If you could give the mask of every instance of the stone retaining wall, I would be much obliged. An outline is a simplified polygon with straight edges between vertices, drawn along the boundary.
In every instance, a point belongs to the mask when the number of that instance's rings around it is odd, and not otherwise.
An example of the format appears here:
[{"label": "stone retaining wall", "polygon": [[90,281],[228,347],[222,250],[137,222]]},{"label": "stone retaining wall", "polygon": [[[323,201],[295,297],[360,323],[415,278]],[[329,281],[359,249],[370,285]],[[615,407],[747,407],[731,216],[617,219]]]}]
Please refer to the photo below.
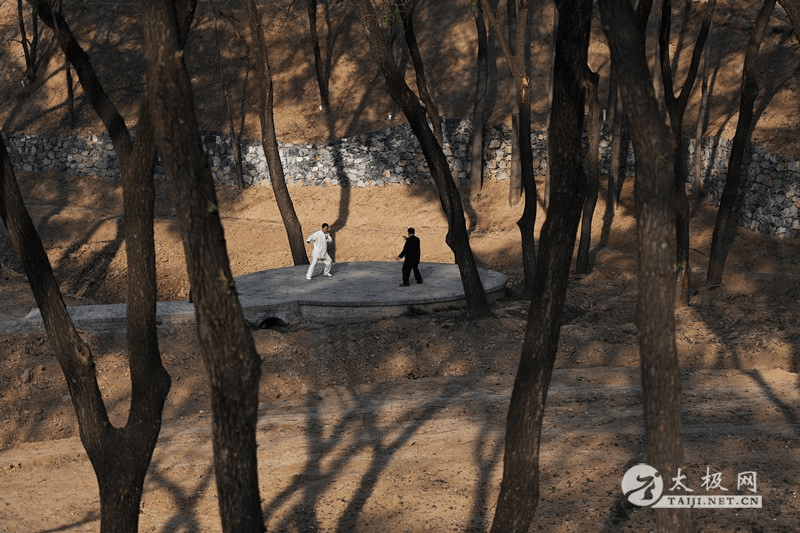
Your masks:
[{"label": "stone retaining wall", "polygon": [[[300,185],[355,187],[432,183],[422,151],[409,126],[403,122],[382,130],[323,144],[279,144],[287,183]],[[798,161],[753,146],[746,156],[742,187],[746,190],[744,204],[736,211],[739,224],[757,231],[791,238],[800,236],[800,173]],[[14,167],[26,171],[54,171],[119,178],[119,166],[110,139],[105,135],[95,135],[90,138],[43,136],[25,134],[6,138]],[[718,204],[724,184],[731,144],[728,139],[712,138],[705,141],[702,151],[704,174],[702,181],[710,202]],[[445,150],[454,178],[464,180],[469,178],[469,155],[472,123],[466,119],[444,119]],[[485,180],[505,180],[509,178],[510,156],[510,131],[490,127],[485,138],[484,156],[486,167]],[[222,134],[204,133],[202,138],[217,184],[233,184],[235,177],[230,138]],[[247,185],[269,182],[269,174],[260,141],[247,139],[241,142],[244,165],[244,178]],[[544,175],[547,165],[546,131],[533,133],[534,172]],[[608,173],[610,140],[604,137],[601,143],[601,174]],[[633,175],[633,153],[628,153],[627,174]],[[694,143],[690,141],[685,148],[686,157],[693,157]],[[163,171],[159,164],[156,169],[156,179],[163,179]]]}]

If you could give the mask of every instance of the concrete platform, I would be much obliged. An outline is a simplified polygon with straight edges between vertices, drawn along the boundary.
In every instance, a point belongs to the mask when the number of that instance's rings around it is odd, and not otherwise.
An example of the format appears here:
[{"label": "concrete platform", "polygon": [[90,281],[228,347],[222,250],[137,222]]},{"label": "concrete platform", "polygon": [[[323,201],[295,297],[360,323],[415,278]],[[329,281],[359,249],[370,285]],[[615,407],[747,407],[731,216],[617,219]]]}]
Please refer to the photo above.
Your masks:
[{"label": "concrete platform", "polygon": [[[253,273],[234,278],[245,318],[256,327],[280,322],[287,323],[301,318],[324,321],[342,321],[383,318],[444,308],[456,308],[465,306],[464,293],[458,268],[456,264],[422,263],[420,269],[425,284],[417,285],[412,278],[410,287],[401,287],[401,262],[352,262],[334,263],[331,277],[322,276],[323,266],[319,264],[311,281],[305,278],[307,267],[303,266],[281,268]],[[71,306],[67,310],[78,328],[86,329],[124,325],[126,316],[126,304]],[[194,305],[186,301],[158,302],[157,318],[160,323],[194,323]],[[488,298],[492,301],[505,294],[507,276],[488,269],[478,268]],[[24,328],[43,327],[41,316],[37,308],[24,317],[19,325]]]}]

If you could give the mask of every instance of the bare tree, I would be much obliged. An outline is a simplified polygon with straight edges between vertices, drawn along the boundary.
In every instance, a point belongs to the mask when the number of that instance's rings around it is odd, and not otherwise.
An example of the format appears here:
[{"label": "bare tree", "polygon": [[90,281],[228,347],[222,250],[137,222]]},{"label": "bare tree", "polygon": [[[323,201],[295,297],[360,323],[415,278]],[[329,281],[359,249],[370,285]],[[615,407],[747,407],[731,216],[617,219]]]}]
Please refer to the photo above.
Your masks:
[{"label": "bare tree", "polygon": [[484,174],[483,169],[483,153],[485,118],[487,110],[487,104],[489,69],[489,30],[485,22],[481,1],[475,1],[472,6],[476,25],[477,41],[477,76],[475,84],[475,97],[472,121],[472,135],[470,155],[470,185],[473,192],[480,190],[483,185]]},{"label": "bare tree", "polygon": [[28,41],[23,6],[23,0],[17,0],[18,10],[18,21],[20,32],[20,38],[26,65],[25,77],[28,83],[32,83],[36,80],[38,64],[38,44],[40,34],[38,24],[38,18],[35,5],[31,5],[31,29],[32,37]]},{"label": "bare tree", "polygon": [[796,39],[800,40],[800,0],[779,0],[779,4],[784,8],[790,20]]},{"label": "bare tree", "polygon": [[[674,187],[670,178],[674,176],[675,154],[674,140],[660,116],[653,90],[641,32],[631,4],[614,0],[600,0],[599,5],[605,32],[609,40],[613,62],[617,69],[622,108],[630,126],[636,157],[636,203],[638,238],[639,272],[637,321],[639,336],[647,462],[661,473],[676,472],[683,459],[680,413],[680,374],[675,340],[674,285],[673,281],[675,235]],[[656,514],[657,530],[667,532],[687,532],[695,530],[689,509],[657,509]]]},{"label": "bare tree", "polygon": [[561,318],[578,225],[585,196],[586,177],[576,153],[581,153],[584,112],[584,69],[587,62],[592,0],[558,0],[556,4],[559,12],[553,78],[553,99],[548,135],[548,156],[551,167],[551,191],[550,206],[541,234],[539,260],[537,264],[525,338],[508,412],[502,481],[491,532],[527,532],[536,510],[539,496],[539,451],[546,398],[557,353]]},{"label": "bare tree", "polygon": [[443,137],[441,117],[428,89],[423,62],[416,37],[413,22],[413,15],[417,0],[393,0],[393,6],[400,18],[403,28],[404,39],[414,67],[417,90],[433,130],[435,138],[439,144],[443,146]]},{"label": "bare tree", "polygon": [[[74,104],[74,93],[72,71],[69,59],[67,58],[65,53],[64,60],[65,81],[67,93],[67,99],[66,103],[67,111],[67,121],[70,128],[75,126],[76,120]],[[63,0],[58,0],[57,4],[53,3],[51,7],[53,13],[59,15],[52,22],[52,26],[57,30],[58,22],[58,18],[62,16],[63,4]]]},{"label": "bare tree", "polygon": [[601,126],[598,92],[599,74],[594,72],[586,65],[584,72],[584,78],[587,89],[588,111],[587,129],[588,137],[588,153],[586,157],[587,179],[587,191],[582,216],[580,238],[576,260],[576,274],[588,274],[591,269],[591,261],[590,254],[593,216],[596,207],[599,190],[599,149]]},{"label": "bare tree", "polygon": [[76,119],[74,101],[74,95],[73,80],[71,70],[71,66],[68,60],[65,59],[64,63],[65,65],[65,82],[67,90],[67,119],[69,127],[74,127],[76,123]]},{"label": "bare tree", "polygon": [[244,189],[243,171],[243,167],[240,148],[240,139],[236,132],[234,125],[230,90],[225,73],[221,54],[222,46],[219,33],[219,20],[221,15],[212,1],[211,8],[214,18],[214,37],[216,56],[223,93],[226,105],[228,124],[228,129],[232,148],[237,187],[240,192]]},{"label": "bare tree", "polygon": [[380,21],[387,19],[376,11],[370,0],[358,0],[355,4],[364,27],[371,51],[380,66],[388,91],[393,100],[400,106],[421,146],[432,176],[436,184],[441,204],[448,222],[447,244],[454,253],[456,262],[459,267],[467,308],[470,313],[479,316],[488,315],[490,308],[479,275],[476,262],[470,246],[460,194],[452,177],[446,157],[441,146],[428,123],[428,116],[419,99],[408,85],[389,48]]},{"label": "bare tree", "polygon": [[179,43],[175,4],[158,0],[143,0],[145,46],[147,61],[147,92],[151,99],[149,108],[156,141],[163,162],[171,199],[177,213],[195,304],[195,313],[202,357],[208,372],[212,396],[212,427],[215,473],[223,532],[264,531],[259,494],[255,435],[260,373],[260,360],[242,313],[228,259],[213,179],[201,144],[194,110],[191,84]]},{"label": "bare tree", "polygon": [[706,284],[712,286],[721,284],[726,259],[736,235],[737,223],[733,215],[739,200],[739,190],[745,149],[750,143],[750,137],[753,125],[754,107],[759,91],[757,66],[756,62],[766,26],[775,5],[775,0],[765,0],[755,20],[753,29],[746,50],[742,76],[739,115],[728,164],[728,173],[722,195],[713,233]]},{"label": "bare tree", "polygon": [[524,192],[525,203],[521,217],[517,223],[521,236],[525,293],[529,294],[533,287],[533,280],[536,263],[535,229],[537,193],[533,170],[533,152],[531,144],[531,91],[530,64],[530,32],[533,11],[530,0],[507,0],[507,37],[503,37],[504,33],[488,0],[481,0],[484,12],[495,30],[515,81],[517,99],[512,118],[512,139],[511,184],[509,194],[509,205],[516,205]]},{"label": "bare tree", "polygon": [[692,180],[692,188],[694,205],[698,206],[703,195],[703,182],[702,178],[703,170],[703,139],[705,131],[708,111],[709,92],[708,81],[710,66],[709,56],[711,39],[707,37],[703,57],[704,64],[703,69],[703,74],[701,82],[701,98],[698,110],[698,118],[695,132],[694,169]]},{"label": "bare tree", "polygon": [[686,192],[687,172],[687,164],[683,154],[683,122],[688,100],[696,79],[700,61],[710,27],[716,0],[711,0],[707,2],[700,30],[695,44],[686,78],[678,96],[674,92],[674,75],[671,67],[669,50],[672,7],[671,0],[662,0],[662,12],[659,35],[659,55],[661,76],[667,110],[669,114],[676,152],[675,157],[676,164],[673,179],[676,215],[676,265],[675,269],[676,287],[676,302],[680,305],[688,305],[690,290],[690,267],[689,263],[690,239],[690,209]]},{"label": "bare tree", "polygon": [[[329,39],[326,54],[326,61],[322,59],[317,26],[317,0],[305,0],[309,21],[310,33],[315,62],[315,70],[322,106],[327,112],[330,106],[329,99],[329,85],[331,61],[331,42]],[[329,12],[328,0],[323,0],[324,8],[326,16]],[[330,24],[328,24],[328,35],[330,40],[332,35]],[[329,22],[327,15],[325,20]]]},{"label": "bare tree", "polygon": [[[612,125],[611,161],[609,170],[604,221],[601,236],[601,245],[607,245],[613,220],[621,195],[627,170],[627,157],[629,152],[630,138],[628,127],[621,109],[621,105],[618,95],[617,67],[611,58],[611,73],[609,82],[608,111]],[[640,0],[637,5],[636,12],[637,24],[644,43],[647,23],[652,6],[652,0]]]},{"label": "bare tree", "polygon": [[[136,531],[144,479],[160,429],[161,415],[170,383],[169,376],[162,365],[157,340],[155,316],[156,302],[155,257],[153,237],[154,187],[152,178],[156,155],[147,119],[140,124],[140,135],[135,146],[121,116],[106,94],[87,55],[78,44],[60,11],[54,11],[46,0],[29,0],[44,23],[53,30],[57,41],[68,62],[75,68],[88,99],[103,122],[114,144],[120,164],[123,183],[128,274],[127,338],[132,387],[130,414],[125,427],[117,428],[111,425],[98,388],[91,355],[76,333],[63,305],[54,276],[37,236],[31,235],[31,229],[25,229],[25,237],[20,246],[33,247],[22,251],[29,263],[29,280],[40,308],[51,343],[68,382],[78,418],[81,439],[95,470],[100,492],[102,531]],[[184,42],[194,11],[194,3],[182,4]]]},{"label": "bare tree", "polygon": [[305,265],[309,263],[301,224],[295,211],[286,183],[276,135],[273,111],[274,105],[274,91],[268,52],[261,18],[254,0],[243,0],[251,36],[254,45],[257,64],[256,69],[259,82],[259,117],[261,128],[261,138],[263,150],[267,160],[271,184],[282,220],[287,234],[294,265]]},{"label": "bare tree", "polygon": [[615,99],[611,130],[610,160],[607,185],[604,217],[600,241],[601,247],[609,243],[611,227],[620,199],[627,169],[627,157],[629,149],[630,140],[626,123],[622,113],[619,99]]},{"label": "bare tree", "polygon": [[12,244],[25,272],[44,323],[52,349],[63,371],[78,420],[81,441],[92,463],[99,484],[102,532],[137,532],[143,482],[160,429],[161,413],[171,380],[158,358],[132,350],[129,357],[132,386],[130,413],[125,427],[117,428],[111,424],[98,385],[94,360],[91,351],[78,334],[66,310],[58,284],[39,236],[26,210],[4,143],[0,136],[0,213]]}]

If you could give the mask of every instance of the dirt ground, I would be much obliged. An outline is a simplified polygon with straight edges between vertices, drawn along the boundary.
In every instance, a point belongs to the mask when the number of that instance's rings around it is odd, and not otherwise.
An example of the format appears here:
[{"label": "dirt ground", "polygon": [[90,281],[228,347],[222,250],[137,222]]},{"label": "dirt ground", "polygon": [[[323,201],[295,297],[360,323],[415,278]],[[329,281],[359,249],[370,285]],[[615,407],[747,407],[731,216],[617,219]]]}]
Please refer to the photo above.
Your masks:
[{"label": "dirt ground", "polygon": [[[282,329],[252,331],[262,361],[259,474],[266,523],[270,531],[485,531],[493,515],[501,473],[505,413],[525,331],[528,303],[521,292],[520,244],[516,223],[522,207],[507,207],[507,183],[489,183],[478,195],[465,198],[473,249],[480,264],[507,274],[510,288],[489,319],[472,320],[455,310],[371,322],[293,323]],[[687,480],[697,491],[706,468],[723,473],[726,487],[739,471],[756,471],[764,501],[762,509],[704,509],[695,513],[701,531],[798,531],[800,479],[798,369],[800,365],[800,245],[740,228],[728,261],[723,287],[703,288],[715,210],[705,202],[695,211],[691,238],[694,293],[690,307],[677,310],[677,342],[684,382],[684,436]],[[542,447],[541,499],[532,531],[649,531],[653,512],[634,507],[621,496],[620,482],[629,465],[642,461],[643,445],[635,319],[637,270],[631,182],[627,184],[606,245],[595,247],[595,268],[586,276],[571,275]],[[99,526],[96,482],[77,436],[76,422],[64,380],[43,331],[9,331],[8,325],[35,305],[3,229],[0,242],[0,532],[95,531]],[[163,325],[159,332],[164,363],[172,378],[162,434],[153,459],[141,513],[141,531],[219,531],[209,434],[209,391],[192,326]],[[16,175],[69,305],[122,302],[125,298],[125,247],[122,237],[121,189],[116,181],[60,175],[20,174]],[[299,3],[293,8],[275,7],[271,25],[280,139],[308,141],[346,135],[380,126],[392,107],[358,50],[355,26],[342,22],[332,80],[334,112],[329,118],[316,112],[313,68],[296,57],[305,22]],[[424,261],[453,262],[444,241],[445,221],[433,190],[423,187],[392,186],[357,189],[291,187],[291,196],[306,233],[324,221],[334,226],[336,261],[395,260],[405,228],[413,224],[422,240]],[[290,265],[290,253],[269,186],[238,191],[226,188],[219,191],[228,250],[234,275]],[[768,97],[753,135],[756,141],[784,154],[799,154],[796,42],[787,32],[785,16],[777,14],[763,48]],[[4,96],[3,123],[7,133],[63,130],[63,72],[57,56],[49,56],[37,85],[18,88],[19,58],[5,47],[3,77],[16,88]],[[84,13],[77,28],[92,37],[88,48],[127,117],[135,116],[138,86],[129,74],[141,66],[131,50],[113,69],[101,60],[118,48],[135,47],[123,32],[102,32],[101,10]],[[82,331],[97,361],[101,388],[114,424],[125,424],[129,391],[124,329]],[[183,253],[170,203],[159,187],[156,229],[159,299],[186,299],[188,290]],[[223,130],[224,104],[212,70],[197,66],[213,49],[212,16],[201,3],[193,52],[198,108],[204,127]],[[471,57],[471,27],[451,12],[434,15],[441,31],[424,33],[426,45],[449,51],[448,57]],[[735,124],[737,76],[722,68],[717,72],[709,132],[731,131]],[[464,117],[471,107],[470,85],[434,63],[432,78],[446,114]],[[753,3],[721,3],[718,12],[727,47],[745,41]],[[100,127],[85,102],[79,108],[78,132],[98,132]],[[493,121],[504,122],[508,84],[500,81]],[[111,5],[117,29],[132,24],[132,7]],[[601,199],[595,216],[593,242],[599,245],[604,207]],[[608,69],[601,44],[593,45],[593,68]],[[742,56],[720,47],[717,64],[733,64]],[[234,71],[241,58],[233,46],[222,50]],[[535,30],[535,47],[547,48],[546,26]],[[537,126],[543,128],[545,96],[535,102]],[[4,28],[13,27],[13,5],[2,6]],[[253,136],[258,122],[248,115],[246,130]],[[279,36],[295,35],[281,48]]]},{"label": "dirt ground", "polygon": [[[520,295],[519,236],[514,223],[519,213],[507,207],[505,183],[493,183],[472,203],[478,215],[471,242],[480,263],[510,276],[508,296],[496,304],[492,318],[472,321],[456,310],[363,323],[296,323],[283,330],[252,331],[263,360],[259,433],[261,490],[270,531],[483,531],[491,520],[501,473],[504,418],[525,328],[528,303]],[[684,398],[687,467],[699,477],[707,464],[733,476],[737,471],[757,470],[765,500],[762,510],[706,510],[697,517],[703,531],[795,531],[798,517],[798,401],[800,254],[797,243],[739,230],[723,287],[709,291],[701,287],[714,210],[705,205],[697,214],[692,237],[696,292],[689,308],[678,310],[677,340],[686,386]],[[653,516],[622,501],[619,485],[625,469],[643,454],[635,315],[636,300],[635,231],[629,192],[615,219],[609,246],[598,250],[592,274],[571,277],[553,391],[549,399],[542,456],[542,496],[534,531],[647,530]],[[98,528],[96,485],[82,448],[64,380],[43,331],[5,332],[0,390],[0,531],[92,531]],[[173,381],[142,510],[142,531],[218,531],[209,434],[209,393],[192,326],[165,325],[159,329],[163,359]],[[22,176],[23,189],[70,304],[124,301],[124,249],[117,232],[120,208],[118,187],[106,181],[59,180],[73,193],[57,208],[48,194],[56,184],[37,176]],[[416,225],[427,261],[451,261],[443,236],[444,220],[431,192],[401,186],[350,190],[346,221],[336,218],[342,208],[339,188],[292,188],[291,193],[305,228],[320,220],[335,221],[337,261],[393,260],[405,223]],[[236,275],[289,264],[285,236],[268,186],[244,191],[221,190],[222,210],[230,258]],[[129,386],[123,328],[82,332],[97,360],[100,385],[115,424],[125,424]],[[162,199],[157,228],[160,299],[186,298],[187,284],[181,249],[167,202]],[[30,291],[5,247],[0,317],[20,317],[33,306]],[[412,197],[415,213],[394,211]]]}]

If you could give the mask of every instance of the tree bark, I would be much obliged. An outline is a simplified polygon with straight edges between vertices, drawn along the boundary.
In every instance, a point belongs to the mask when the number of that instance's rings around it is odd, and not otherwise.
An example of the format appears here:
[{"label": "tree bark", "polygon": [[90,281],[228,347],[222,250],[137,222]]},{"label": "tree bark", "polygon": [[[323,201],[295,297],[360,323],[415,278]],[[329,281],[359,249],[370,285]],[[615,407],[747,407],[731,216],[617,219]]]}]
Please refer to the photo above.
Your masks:
[{"label": "tree bark", "polygon": [[52,11],[49,4],[46,0],[28,0],[36,9],[43,23],[53,30],[59,46],[77,74],[89,102],[95,110],[105,127],[115,146],[116,151],[130,143],[130,135],[123,119],[107,95],[94,70],[88,54],[81,48],[61,14]]},{"label": "tree bark", "polygon": [[[130,498],[137,501],[135,508],[120,508],[120,495],[109,494],[111,486],[125,478],[131,480],[122,470],[131,467],[126,448],[110,448],[103,454],[103,445],[116,441],[120,430],[111,426],[97,383],[94,360],[89,348],[80,338],[66,310],[59,287],[44,248],[26,209],[10,162],[5,144],[0,135],[0,213],[13,247],[24,269],[43,320],[52,349],[63,371],[78,420],[80,437],[95,470],[100,488],[101,510],[101,531],[112,531],[112,524],[119,531],[135,531],[138,517],[138,498],[141,494],[141,487],[131,486]],[[118,477],[108,476],[108,453],[113,450],[118,456],[120,468],[113,470]]]},{"label": "tree bark", "polygon": [[[630,125],[636,156],[636,203],[638,238],[639,271],[637,324],[639,333],[647,462],[665,476],[673,474],[682,463],[683,455],[681,439],[679,367],[675,340],[674,285],[673,280],[675,233],[674,187],[670,178],[674,176],[675,154],[674,140],[661,119],[654,94],[644,47],[643,34],[638,28],[637,19],[629,3],[612,0],[600,0],[599,4],[604,30],[609,40],[613,62],[617,68],[623,111]],[[656,530],[667,532],[687,532],[695,530],[690,509],[656,509]]]},{"label": "tree bark", "polygon": [[145,48],[147,60],[147,91],[151,98],[150,112],[156,139],[182,236],[195,305],[195,312],[201,352],[209,375],[212,397],[212,427],[215,473],[223,531],[264,531],[259,494],[255,435],[260,371],[260,360],[242,313],[228,259],[213,181],[201,143],[194,111],[192,90],[184,59],[184,52],[179,46],[174,4],[157,0],[143,0]]},{"label": "tree bark", "polygon": [[519,123],[520,119],[519,98],[520,87],[515,86],[515,101],[511,111],[511,154],[509,166],[510,176],[510,181],[508,201],[509,208],[517,206],[522,198],[524,189],[522,179],[522,164],[520,150],[520,128]]},{"label": "tree bark", "polygon": [[483,152],[485,119],[487,103],[489,68],[489,39],[488,30],[483,17],[482,2],[475,2],[473,7],[476,26],[477,42],[477,74],[475,86],[475,95],[472,124],[472,135],[470,155],[470,186],[472,192],[476,192],[482,189],[484,176],[483,169]]},{"label": "tree bark", "polygon": [[283,223],[287,234],[294,265],[309,265],[302,228],[294,208],[286,183],[276,135],[273,111],[274,106],[273,87],[269,57],[261,18],[254,0],[243,0],[257,59],[257,70],[259,82],[259,117],[261,128],[262,146],[267,160],[271,184]]},{"label": "tree bark", "polygon": [[236,179],[237,187],[240,192],[244,189],[243,167],[240,149],[240,140],[237,134],[234,126],[233,113],[229,85],[225,75],[221,53],[222,45],[219,36],[219,19],[217,11],[212,3],[211,8],[214,15],[214,37],[216,56],[223,93],[226,106],[228,129],[231,143]]},{"label": "tree bark", "polygon": [[21,43],[23,50],[26,66],[25,77],[29,84],[36,80],[37,72],[37,56],[39,36],[38,20],[36,6],[32,4],[31,23],[31,31],[33,35],[31,41],[28,41],[24,19],[23,6],[22,0],[17,0],[18,10],[18,20],[20,32]]},{"label": "tree bark", "polygon": [[588,274],[591,270],[591,262],[590,253],[593,215],[596,207],[599,190],[599,147],[601,126],[598,94],[599,74],[592,72],[587,64],[585,71],[585,81],[588,92],[588,118],[587,122],[588,144],[588,153],[586,158],[587,176],[587,189],[581,223],[581,232],[576,261],[576,274]]},{"label": "tree bark", "polygon": [[[537,212],[537,190],[533,168],[533,152],[531,144],[531,108],[530,47],[533,10],[530,0],[519,1],[517,17],[515,54],[518,92],[519,130],[520,173],[525,203],[521,217],[517,222],[521,235],[521,243],[523,259],[524,284],[527,295],[532,293],[537,259],[535,237],[535,227]],[[545,199],[545,203],[549,202],[549,195]],[[548,173],[552,170],[548,167]]]},{"label": "tree bark", "polygon": [[531,126],[530,104],[531,100],[529,78],[526,78],[525,83],[519,87],[519,149],[521,169],[521,178],[525,200],[522,214],[517,224],[520,231],[525,293],[530,295],[533,288],[537,259],[535,236],[535,227],[537,211],[537,202],[536,185],[533,170],[533,153],[530,140]]},{"label": "tree bark", "polygon": [[[125,428],[117,428],[111,425],[97,382],[93,356],[76,331],[65,308],[59,287],[40,239],[25,208],[3,142],[0,138],[0,157],[3,161],[0,173],[0,211],[11,241],[27,275],[53,350],[64,373],[78,420],[81,441],[94,468],[99,488],[102,532],[134,532],[138,530],[139,509],[145,477],[160,428],[161,413],[169,387],[169,376],[163,368],[157,350],[142,355],[140,347],[154,340],[140,327],[141,343],[129,345],[132,393],[130,414]],[[138,322],[143,306],[129,306],[129,330]]]},{"label": "tree bark", "polygon": [[739,115],[731,149],[728,167],[728,172],[717,215],[712,239],[706,285],[711,286],[721,285],[726,259],[735,238],[737,223],[734,216],[740,194],[739,190],[745,149],[749,145],[753,122],[755,101],[759,92],[758,75],[756,62],[766,26],[775,5],[775,0],[765,0],[754,22],[754,27],[746,50],[742,76]]},{"label": "tree bark", "polygon": [[64,63],[65,67],[65,81],[67,92],[67,100],[66,104],[67,108],[67,119],[69,127],[72,128],[76,125],[76,121],[74,103],[74,97],[73,80],[71,72],[71,66],[68,60],[65,59]]},{"label": "tree bark", "polygon": [[[315,64],[315,72],[321,100],[321,104],[326,112],[329,110],[328,75],[322,61],[317,26],[317,0],[306,0],[306,6],[309,19],[309,25]],[[330,48],[326,51],[330,55]]]},{"label": "tree bark", "polygon": [[800,40],[800,0],[779,0],[779,4],[784,8],[790,20],[796,39]]},{"label": "tree bark", "polygon": [[[404,39],[414,66],[417,90],[433,130],[434,136],[439,144],[443,146],[443,134],[441,117],[428,89],[423,62],[417,41],[413,23],[413,11],[416,5],[416,1],[400,0],[393,0],[402,21],[404,33]],[[407,7],[410,2],[411,10]]]},{"label": "tree bark", "polygon": [[701,99],[698,111],[698,119],[695,134],[695,148],[693,161],[695,169],[693,175],[693,187],[692,185],[694,203],[695,207],[699,206],[703,193],[703,139],[705,131],[708,108],[708,81],[710,66],[710,62],[708,57],[710,50],[710,39],[707,39],[705,45],[703,75],[701,82]]},{"label": "tree bark", "polygon": [[[123,183],[128,276],[127,338],[132,387],[130,415],[125,427],[121,429],[110,426],[102,400],[93,400],[88,409],[85,400],[74,399],[84,446],[96,472],[100,494],[102,531],[136,531],[144,479],[160,429],[161,416],[165,399],[170,387],[170,378],[161,363],[156,330],[156,284],[153,228],[154,198],[153,170],[156,154],[150,127],[145,112],[138,129],[139,137],[134,146],[124,121],[103,90],[88,57],[78,44],[60,13],[52,11],[49,3],[35,0],[43,22],[52,28],[65,57],[77,72],[88,98],[106,127],[118,156]],[[194,10],[194,2],[187,2],[182,5],[182,38],[185,43]]]},{"label": "tree bark", "polygon": [[537,197],[536,184],[533,169],[533,152],[531,144],[531,99],[530,58],[530,31],[533,13],[529,0],[507,3],[508,21],[507,38],[505,38],[492,8],[488,0],[481,0],[484,12],[498,35],[500,43],[516,83],[516,105],[512,113],[512,140],[511,173],[509,196],[509,205],[515,206],[524,192],[525,203],[522,216],[517,223],[521,236],[525,293],[531,294],[536,265],[535,224],[537,206]]},{"label": "tree bark", "polygon": [[447,160],[442,147],[437,141],[428,123],[428,118],[418,98],[407,84],[393,57],[385,39],[379,23],[381,19],[369,0],[358,0],[355,4],[361,18],[371,50],[380,66],[389,94],[402,110],[419,142],[433,178],[437,186],[440,201],[448,222],[448,232],[445,241],[454,253],[456,262],[459,267],[468,312],[476,316],[487,316],[491,310],[477,269],[477,265],[470,246],[460,194],[452,178]]},{"label": "tree bark", "polygon": [[606,246],[610,239],[611,226],[619,203],[627,170],[627,158],[630,142],[627,126],[621,110],[621,104],[618,98],[615,98],[615,109],[613,113],[612,132],[611,152],[606,195],[606,204],[600,242],[600,246]]},{"label": "tree bark", "polygon": [[[516,64],[515,60],[517,43],[515,37],[517,33],[517,5],[515,0],[506,0],[506,30],[505,35],[498,23],[494,12],[488,1],[481,0],[484,10],[500,41],[512,76],[517,82],[517,77],[514,71]],[[509,206],[514,207],[521,201],[524,186],[522,180],[522,165],[520,151],[519,117],[520,109],[518,105],[519,99],[519,88],[517,83],[514,88],[517,92],[515,104],[512,108],[511,115],[511,149],[510,172]]]},{"label": "tree bark", "polygon": [[[66,103],[67,111],[67,121],[70,128],[74,127],[76,121],[74,105],[74,92],[70,61],[65,55],[64,60],[65,82],[67,93]],[[52,7],[54,13],[61,15],[63,6],[63,0],[59,0],[58,5]],[[53,20],[54,27],[57,28],[57,21]],[[57,29],[53,31],[56,33]]]},{"label": "tree bark", "polygon": [[578,225],[585,196],[586,177],[576,153],[581,153],[584,112],[584,95],[583,70],[587,62],[592,0],[564,0],[556,2],[559,12],[559,21],[556,33],[556,51],[553,75],[553,102],[548,133],[548,155],[552,170],[551,203],[541,234],[540,253],[537,265],[525,339],[508,412],[502,483],[491,532],[527,532],[537,509],[539,494],[539,451],[546,398],[557,352],[561,318]]},{"label": "tree bark", "polygon": [[675,158],[676,163],[673,181],[675,199],[676,263],[675,270],[676,292],[676,304],[688,306],[690,293],[690,218],[691,214],[686,190],[687,176],[687,167],[686,160],[683,156],[683,122],[688,100],[696,79],[700,61],[710,27],[712,14],[717,0],[709,0],[707,4],[685,81],[678,96],[674,94],[674,76],[671,68],[669,50],[672,6],[670,0],[662,0],[662,14],[659,35],[659,61],[666,108],[669,114],[676,153]]}]

